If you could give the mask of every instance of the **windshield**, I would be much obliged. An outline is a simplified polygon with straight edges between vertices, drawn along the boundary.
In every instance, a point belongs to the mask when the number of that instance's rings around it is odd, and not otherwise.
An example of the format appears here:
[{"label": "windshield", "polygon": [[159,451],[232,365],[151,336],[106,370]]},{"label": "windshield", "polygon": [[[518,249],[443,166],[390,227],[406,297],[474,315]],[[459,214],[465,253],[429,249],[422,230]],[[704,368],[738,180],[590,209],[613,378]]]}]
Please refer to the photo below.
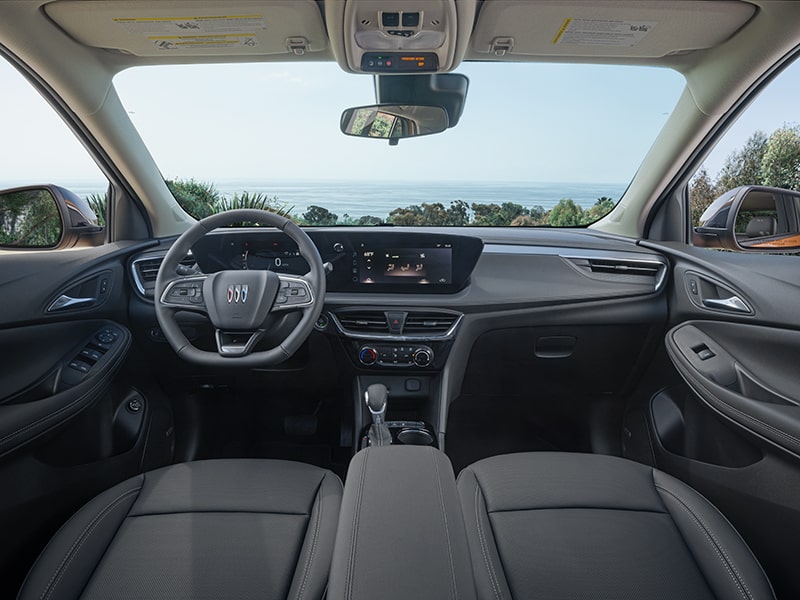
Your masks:
[{"label": "windshield", "polygon": [[371,76],[346,74],[334,63],[202,65],[136,68],[121,72],[114,83],[128,112],[180,204],[195,217],[239,206],[261,206],[284,212],[303,225],[417,225],[572,226],[589,224],[613,209],[677,101],[685,82],[672,70],[634,67],[515,63],[469,63],[457,69],[470,79],[464,111],[457,125],[439,134],[401,140],[395,146],[384,140],[345,136],[338,127],[344,109],[375,103],[374,81]]}]

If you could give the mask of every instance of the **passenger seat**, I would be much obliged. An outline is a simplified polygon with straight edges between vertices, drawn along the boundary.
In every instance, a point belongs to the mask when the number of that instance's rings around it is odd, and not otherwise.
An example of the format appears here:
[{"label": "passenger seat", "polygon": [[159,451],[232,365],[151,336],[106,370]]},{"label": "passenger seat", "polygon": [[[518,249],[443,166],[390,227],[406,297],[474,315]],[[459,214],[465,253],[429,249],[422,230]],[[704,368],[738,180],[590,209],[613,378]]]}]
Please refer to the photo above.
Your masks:
[{"label": "passenger seat", "polygon": [[723,515],[697,492],[673,477],[652,468],[620,458],[598,455],[559,453],[523,453],[488,458],[463,469],[456,483],[464,516],[478,599],[491,600],[533,598],[589,600],[635,598],[656,600],[693,599],[757,600],[775,598],[770,583],[746,544]]}]

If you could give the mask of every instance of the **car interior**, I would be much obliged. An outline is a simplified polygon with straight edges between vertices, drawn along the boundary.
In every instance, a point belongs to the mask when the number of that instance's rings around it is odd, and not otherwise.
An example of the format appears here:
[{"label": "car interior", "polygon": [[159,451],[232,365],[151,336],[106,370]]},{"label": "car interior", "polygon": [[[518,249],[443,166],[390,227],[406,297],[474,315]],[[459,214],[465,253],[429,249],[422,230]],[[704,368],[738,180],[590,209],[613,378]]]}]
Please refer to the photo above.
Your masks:
[{"label": "car interior", "polygon": [[[33,181],[0,193],[0,227],[6,228],[15,202],[26,202],[25,218],[35,222],[46,204],[58,229],[49,242],[0,244],[0,597],[25,599],[312,598],[549,598],[736,599],[800,597],[800,575],[795,564],[800,538],[800,271],[797,267],[800,191],[755,182],[718,197],[694,228],[690,220],[689,184],[705,157],[760,91],[800,56],[800,3],[760,0],[0,0],[0,52],[63,119],[108,180],[104,221],[86,199],[54,181]],[[312,226],[275,211],[245,205],[196,220],[177,201],[116,88],[115,76],[137,67],[325,63],[374,86],[376,105],[347,108],[337,126],[357,144],[409,147],[428,135],[445,145],[467,118],[491,121],[491,113],[470,113],[463,65],[521,63],[639,66],[675,71],[686,81],[675,105],[612,211],[587,226]],[[506,161],[502,148],[475,148],[485,163]],[[301,140],[281,140],[302,165]]]}]

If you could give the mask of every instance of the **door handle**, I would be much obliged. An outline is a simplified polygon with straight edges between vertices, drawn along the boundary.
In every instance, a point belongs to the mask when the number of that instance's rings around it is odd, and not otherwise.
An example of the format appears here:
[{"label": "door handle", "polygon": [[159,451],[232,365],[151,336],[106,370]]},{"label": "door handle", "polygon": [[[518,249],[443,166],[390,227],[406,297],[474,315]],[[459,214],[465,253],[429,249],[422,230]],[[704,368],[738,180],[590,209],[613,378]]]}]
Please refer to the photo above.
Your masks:
[{"label": "door handle", "polygon": [[734,312],[749,313],[751,312],[750,307],[743,301],[739,297],[734,295],[728,298],[704,298],[702,301],[703,305],[707,308],[730,311]]},{"label": "door handle", "polygon": [[93,304],[97,301],[97,297],[89,297],[79,298],[71,297],[65,294],[63,294],[53,302],[47,310],[47,312],[51,312],[86,304]]}]

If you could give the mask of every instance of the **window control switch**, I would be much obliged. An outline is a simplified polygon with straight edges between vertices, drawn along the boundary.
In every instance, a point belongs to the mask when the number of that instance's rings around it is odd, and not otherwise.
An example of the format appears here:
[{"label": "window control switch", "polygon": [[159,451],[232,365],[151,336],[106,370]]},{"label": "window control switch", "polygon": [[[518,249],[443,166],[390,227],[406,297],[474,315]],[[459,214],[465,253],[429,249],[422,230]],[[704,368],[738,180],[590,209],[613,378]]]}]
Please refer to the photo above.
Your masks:
[{"label": "window control switch", "polygon": [[697,353],[698,357],[703,361],[707,360],[714,357],[715,356],[714,352],[707,348],[705,348]]}]

